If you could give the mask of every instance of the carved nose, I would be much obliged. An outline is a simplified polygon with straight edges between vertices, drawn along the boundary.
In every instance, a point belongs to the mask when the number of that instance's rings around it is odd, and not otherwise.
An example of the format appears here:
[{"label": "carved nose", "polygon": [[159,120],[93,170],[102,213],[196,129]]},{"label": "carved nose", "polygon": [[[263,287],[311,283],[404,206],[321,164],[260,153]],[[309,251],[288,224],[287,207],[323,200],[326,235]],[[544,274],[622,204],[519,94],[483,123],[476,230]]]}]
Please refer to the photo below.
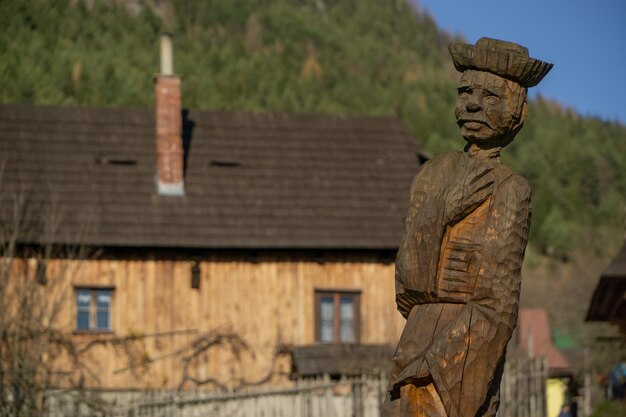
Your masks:
[{"label": "carved nose", "polygon": [[467,102],[466,109],[471,112],[475,112],[481,110],[481,106],[480,105],[476,99],[472,99]]}]

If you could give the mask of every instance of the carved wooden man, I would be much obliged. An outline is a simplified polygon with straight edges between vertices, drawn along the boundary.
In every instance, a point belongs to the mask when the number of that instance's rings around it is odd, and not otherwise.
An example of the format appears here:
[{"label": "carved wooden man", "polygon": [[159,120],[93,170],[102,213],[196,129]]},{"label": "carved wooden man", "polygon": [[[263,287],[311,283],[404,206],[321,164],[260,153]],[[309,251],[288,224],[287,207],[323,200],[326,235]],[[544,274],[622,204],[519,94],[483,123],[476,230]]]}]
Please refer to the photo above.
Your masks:
[{"label": "carved wooden man", "polygon": [[441,155],[424,164],[413,181],[405,231],[396,260],[396,300],[398,308],[407,321],[394,358],[388,396],[383,407],[385,416],[471,417],[495,415],[499,401],[499,387],[503,369],[506,347],[516,324],[520,283],[520,272],[525,250],[530,220],[530,188],[525,179],[501,164],[499,156],[501,148],[511,142],[522,126],[527,111],[526,100],[527,88],[538,84],[553,65],[529,57],[528,49],[513,43],[483,38],[474,45],[452,43],[449,48],[456,69],[461,72],[455,113],[462,135],[467,142],[464,152],[453,152]]}]

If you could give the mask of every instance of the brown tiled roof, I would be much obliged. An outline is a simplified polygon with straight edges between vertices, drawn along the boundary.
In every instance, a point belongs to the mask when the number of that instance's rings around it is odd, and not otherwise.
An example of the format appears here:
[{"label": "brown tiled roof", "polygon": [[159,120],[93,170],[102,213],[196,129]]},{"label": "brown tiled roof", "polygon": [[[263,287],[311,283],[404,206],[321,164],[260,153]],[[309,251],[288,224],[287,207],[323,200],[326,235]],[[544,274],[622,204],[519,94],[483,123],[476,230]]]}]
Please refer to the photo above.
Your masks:
[{"label": "brown tiled roof", "polygon": [[571,366],[566,358],[553,344],[551,330],[546,310],[542,308],[525,308],[520,310],[518,328],[518,338],[519,348],[526,353],[535,357],[543,357],[547,358],[549,371],[551,375],[561,375],[571,373]]},{"label": "brown tiled roof", "polygon": [[40,218],[56,227],[51,239],[62,244],[79,239],[89,245],[207,248],[274,248],[395,249],[401,236],[411,180],[419,166],[418,154],[424,154],[402,123],[397,118],[301,114],[280,114],[207,111],[188,111],[185,123],[187,155],[184,197],[160,196],[155,192],[155,170],[154,110],[136,109],[0,105],[0,159],[3,163],[0,193],[4,222],[14,204],[10,202],[17,196],[28,202],[31,222],[23,241],[41,241],[44,228]]},{"label": "brown tiled roof", "polygon": [[603,273],[593,295],[586,318],[587,321],[620,321],[626,319],[626,239],[619,252]]}]

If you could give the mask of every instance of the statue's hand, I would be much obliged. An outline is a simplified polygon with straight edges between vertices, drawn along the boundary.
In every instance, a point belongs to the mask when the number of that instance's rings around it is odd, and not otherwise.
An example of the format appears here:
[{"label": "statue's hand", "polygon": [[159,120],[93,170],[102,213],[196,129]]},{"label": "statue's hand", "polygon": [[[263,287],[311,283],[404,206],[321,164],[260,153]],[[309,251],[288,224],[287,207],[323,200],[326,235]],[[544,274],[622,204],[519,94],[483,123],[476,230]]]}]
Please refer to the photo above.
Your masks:
[{"label": "statue's hand", "polygon": [[448,223],[456,223],[465,217],[491,196],[493,189],[493,167],[485,164],[480,164],[479,166],[468,169],[462,180],[455,183],[448,190],[445,204]]}]

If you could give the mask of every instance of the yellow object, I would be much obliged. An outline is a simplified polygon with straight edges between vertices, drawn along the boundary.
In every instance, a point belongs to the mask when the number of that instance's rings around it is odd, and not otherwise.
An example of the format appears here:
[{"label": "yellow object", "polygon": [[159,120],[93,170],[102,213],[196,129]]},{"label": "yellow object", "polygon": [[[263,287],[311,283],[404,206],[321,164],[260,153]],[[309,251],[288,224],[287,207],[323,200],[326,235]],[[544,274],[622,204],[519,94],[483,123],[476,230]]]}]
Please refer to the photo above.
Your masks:
[{"label": "yellow object", "polygon": [[565,379],[549,378],[546,383],[547,391],[547,417],[558,417],[565,400],[565,393],[567,388],[567,384]]}]

